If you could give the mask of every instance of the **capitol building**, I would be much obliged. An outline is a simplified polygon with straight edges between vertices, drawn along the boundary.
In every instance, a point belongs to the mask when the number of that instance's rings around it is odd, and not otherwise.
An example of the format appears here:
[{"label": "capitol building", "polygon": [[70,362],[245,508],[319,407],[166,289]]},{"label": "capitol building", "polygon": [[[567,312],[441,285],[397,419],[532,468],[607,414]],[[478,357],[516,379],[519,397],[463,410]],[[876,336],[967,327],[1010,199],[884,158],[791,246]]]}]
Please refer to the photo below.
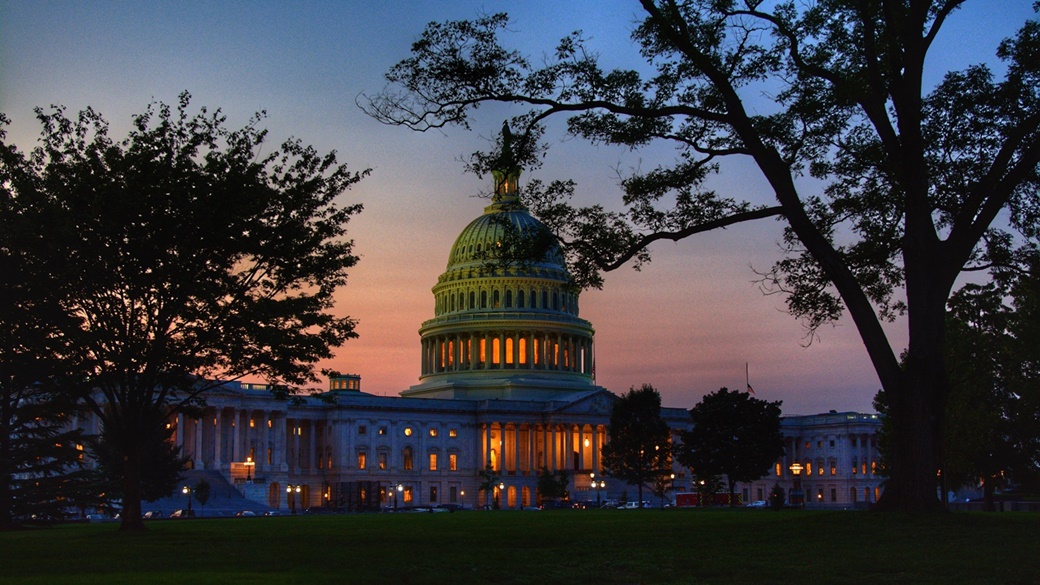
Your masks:
[{"label": "capitol building", "polygon": [[[269,508],[287,510],[329,506],[358,512],[389,506],[436,506],[453,503],[470,509],[494,500],[508,510],[538,505],[537,483],[540,469],[567,472],[571,501],[635,498],[637,488],[605,475],[601,457],[615,395],[594,382],[594,326],[579,316],[579,300],[557,243],[522,261],[496,265],[492,262],[503,243],[547,231],[521,204],[516,173],[496,173],[496,189],[489,206],[463,229],[448,254],[446,269],[433,287],[435,315],[421,325],[421,374],[417,384],[392,397],[365,394],[359,374],[331,378],[327,393],[278,400],[261,384],[230,382],[206,394],[206,405],[198,419],[181,414],[169,425],[192,470],[217,474],[248,500]],[[797,461],[806,472],[798,478],[809,506],[854,507],[875,501],[879,495],[876,445],[877,415],[831,413],[807,417],[786,417],[783,422],[786,455],[764,479],[737,487],[744,500],[766,500],[774,483],[790,490],[795,484],[790,468]],[[692,423],[685,408],[662,408],[662,416],[672,429],[673,441]],[[688,471],[675,463],[672,493],[693,491]],[[498,480],[490,494],[480,490],[488,465]],[[89,416],[76,422],[89,433],[100,430]]]}]

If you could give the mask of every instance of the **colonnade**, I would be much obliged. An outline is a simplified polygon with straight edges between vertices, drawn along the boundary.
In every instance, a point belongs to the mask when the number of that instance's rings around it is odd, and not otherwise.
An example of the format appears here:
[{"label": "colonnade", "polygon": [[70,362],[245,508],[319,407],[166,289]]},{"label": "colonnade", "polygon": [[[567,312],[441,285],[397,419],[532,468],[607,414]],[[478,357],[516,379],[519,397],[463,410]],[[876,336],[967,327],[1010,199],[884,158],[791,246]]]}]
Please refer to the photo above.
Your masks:
[{"label": "colonnade", "polygon": [[538,424],[493,422],[482,425],[482,460],[496,471],[508,474],[536,474],[543,466],[550,471],[585,472],[601,473],[601,452],[607,438],[605,425],[565,423]]},{"label": "colonnade", "polygon": [[206,407],[199,419],[194,419],[178,413],[173,439],[197,469],[230,469],[232,478],[247,474],[244,464],[248,459],[254,464],[251,473],[279,471],[313,470],[332,467],[333,463],[333,441],[328,421],[287,417],[284,411]]},{"label": "colonnade", "polygon": [[532,331],[490,331],[486,332],[466,332],[429,335],[422,339],[422,375],[450,372],[502,369],[527,369],[592,374],[593,339],[589,336],[581,334],[549,333]]}]

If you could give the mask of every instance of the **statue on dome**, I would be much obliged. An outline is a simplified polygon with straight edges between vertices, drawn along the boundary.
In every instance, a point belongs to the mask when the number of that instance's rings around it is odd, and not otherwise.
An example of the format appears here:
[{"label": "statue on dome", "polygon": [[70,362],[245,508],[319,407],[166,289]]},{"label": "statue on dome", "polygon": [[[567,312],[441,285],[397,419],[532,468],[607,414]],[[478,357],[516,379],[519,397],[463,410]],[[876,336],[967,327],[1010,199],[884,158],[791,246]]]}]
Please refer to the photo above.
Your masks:
[{"label": "statue on dome", "polygon": [[495,193],[492,201],[501,202],[508,198],[516,199],[518,191],[518,179],[522,170],[513,149],[514,138],[507,122],[504,121],[501,134],[501,149],[496,158],[491,161],[491,171],[495,185]]}]

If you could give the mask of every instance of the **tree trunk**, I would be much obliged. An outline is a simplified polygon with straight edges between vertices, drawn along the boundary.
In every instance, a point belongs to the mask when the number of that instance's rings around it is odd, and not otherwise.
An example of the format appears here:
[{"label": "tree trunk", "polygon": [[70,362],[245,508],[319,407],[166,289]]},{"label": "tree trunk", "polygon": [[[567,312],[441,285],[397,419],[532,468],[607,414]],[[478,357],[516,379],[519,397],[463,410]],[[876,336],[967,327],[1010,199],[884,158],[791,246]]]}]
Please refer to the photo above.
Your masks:
[{"label": "tree trunk", "polygon": [[988,476],[983,479],[983,498],[984,504],[983,509],[987,512],[996,512],[996,509],[994,495],[994,484],[993,480],[996,479],[992,476]]},{"label": "tree trunk", "polygon": [[122,479],[123,485],[123,506],[121,514],[120,531],[142,531],[146,529],[142,516],[141,493],[141,455],[140,450],[124,442],[122,446],[124,450],[124,471]]},{"label": "tree trunk", "polygon": [[943,418],[947,385],[941,359],[936,360],[934,356],[908,356],[902,384],[896,393],[886,391],[889,401],[889,415],[892,420],[892,443],[887,463],[889,476],[882,496],[877,503],[877,509],[916,512],[937,512],[945,509],[937,494]]}]

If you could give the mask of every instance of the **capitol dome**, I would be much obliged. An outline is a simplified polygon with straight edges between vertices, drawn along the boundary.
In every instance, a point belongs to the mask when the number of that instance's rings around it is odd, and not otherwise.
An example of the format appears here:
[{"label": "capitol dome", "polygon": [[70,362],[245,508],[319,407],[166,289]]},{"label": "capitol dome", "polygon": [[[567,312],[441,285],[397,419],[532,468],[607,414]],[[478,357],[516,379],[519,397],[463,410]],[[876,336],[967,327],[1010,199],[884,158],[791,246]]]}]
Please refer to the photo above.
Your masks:
[{"label": "capitol dome", "polygon": [[401,394],[411,397],[483,399],[498,398],[545,400],[573,392],[595,390],[593,378],[593,328],[589,322],[578,317],[578,290],[572,283],[559,243],[546,227],[522,205],[517,190],[518,170],[496,174],[496,191],[491,205],[463,229],[449,252],[447,267],[432,290],[434,297],[434,318],[423,323],[419,331],[422,344],[421,382]]}]

